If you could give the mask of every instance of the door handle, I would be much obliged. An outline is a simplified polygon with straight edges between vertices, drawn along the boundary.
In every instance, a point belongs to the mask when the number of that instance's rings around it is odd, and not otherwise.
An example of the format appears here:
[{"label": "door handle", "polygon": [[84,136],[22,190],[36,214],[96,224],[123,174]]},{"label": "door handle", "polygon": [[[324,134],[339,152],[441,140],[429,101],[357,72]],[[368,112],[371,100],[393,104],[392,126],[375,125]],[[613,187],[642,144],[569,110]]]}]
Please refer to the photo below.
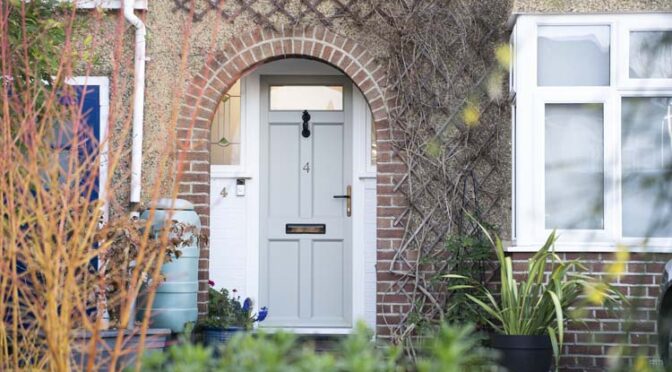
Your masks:
[{"label": "door handle", "polygon": [[348,217],[350,217],[352,212],[352,206],[351,202],[352,198],[351,196],[352,190],[350,185],[348,185],[346,189],[346,194],[344,195],[334,195],[333,198],[338,199],[346,199],[346,213]]}]

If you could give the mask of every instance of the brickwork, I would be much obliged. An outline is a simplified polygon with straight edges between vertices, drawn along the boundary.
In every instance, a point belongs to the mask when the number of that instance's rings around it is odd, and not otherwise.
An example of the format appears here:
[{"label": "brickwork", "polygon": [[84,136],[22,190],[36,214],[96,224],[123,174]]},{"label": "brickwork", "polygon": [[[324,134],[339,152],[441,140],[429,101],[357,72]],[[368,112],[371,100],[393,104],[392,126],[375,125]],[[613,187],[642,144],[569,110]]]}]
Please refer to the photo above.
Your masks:
[{"label": "brickwork", "polygon": [[[377,133],[378,169],[378,242],[379,260],[388,260],[394,246],[400,243],[403,229],[394,226],[394,220],[402,211],[403,198],[394,191],[395,179],[404,173],[404,166],[393,154],[388,116],[391,101],[386,93],[386,75],[367,50],[356,42],[338,35],[321,27],[302,27],[298,28],[284,28],[278,31],[255,29],[231,40],[223,50],[210,56],[199,73],[194,76],[182,102],[178,124],[178,168],[180,197],[194,202],[205,229],[209,228],[210,175],[209,170],[209,132],[211,120],[221,97],[245,72],[261,64],[274,60],[293,57],[307,58],[325,62],[343,71],[364,94],[373,114]],[[200,291],[199,296],[199,310],[202,314],[206,310],[209,250],[205,249],[201,253],[199,268]]]},{"label": "brickwork", "polygon": [[[624,313],[615,314],[600,307],[590,307],[584,318],[585,324],[574,324],[565,334],[565,345],[561,362],[562,370],[599,371],[605,370],[608,362],[608,355],[612,348],[620,344],[630,345],[634,347],[632,353],[643,353],[651,358],[656,355],[657,335],[656,308],[664,265],[671,258],[672,254],[654,254],[632,253],[625,269],[625,273],[611,283],[632,301],[631,324],[624,321]],[[560,256],[566,259],[580,258],[591,274],[603,278],[607,277],[606,269],[614,260],[614,253],[565,253]],[[526,269],[527,259],[533,254],[529,253],[514,253],[512,255],[515,274],[522,274]]]}]

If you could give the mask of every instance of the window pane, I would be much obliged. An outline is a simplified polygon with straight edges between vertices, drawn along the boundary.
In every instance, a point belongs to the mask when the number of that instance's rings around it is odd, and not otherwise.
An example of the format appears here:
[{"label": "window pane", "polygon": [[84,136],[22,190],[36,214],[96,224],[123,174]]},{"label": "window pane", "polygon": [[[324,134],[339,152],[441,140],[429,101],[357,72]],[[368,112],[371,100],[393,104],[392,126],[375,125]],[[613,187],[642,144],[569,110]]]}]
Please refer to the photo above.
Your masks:
[{"label": "window pane", "polygon": [[374,119],[373,120],[373,115],[371,115],[371,135],[370,154],[370,158],[371,166],[376,166],[377,154],[377,142],[376,127]]},{"label": "window pane", "polygon": [[238,80],[223,97],[215,113],[212,124],[211,131],[211,164],[216,165],[239,165],[241,146],[240,142],[241,122],[241,104],[240,83]]},{"label": "window pane", "polygon": [[610,82],[610,26],[539,26],[538,31],[538,86],[608,86]]},{"label": "window pane", "polygon": [[343,110],[343,86],[302,86],[297,85],[293,86],[270,86],[270,104],[271,110],[310,110],[333,111],[339,111]]},{"label": "window pane", "polygon": [[633,97],[622,99],[622,192],[623,212],[622,217],[623,235],[627,237],[672,237],[672,180],[672,125],[670,118],[672,103],[672,97]]},{"label": "window pane", "polygon": [[545,223],[546,229],[604,229],[604,173],[603,104],[547,104],[545,108]]},{"label": "window pane", "polygon": [[667,79],[672,78],[672,31],[638,31],[630,33],[630,54],[629,58],[630,62],[630,78],[638,79],[645,78],[663,78]]}]

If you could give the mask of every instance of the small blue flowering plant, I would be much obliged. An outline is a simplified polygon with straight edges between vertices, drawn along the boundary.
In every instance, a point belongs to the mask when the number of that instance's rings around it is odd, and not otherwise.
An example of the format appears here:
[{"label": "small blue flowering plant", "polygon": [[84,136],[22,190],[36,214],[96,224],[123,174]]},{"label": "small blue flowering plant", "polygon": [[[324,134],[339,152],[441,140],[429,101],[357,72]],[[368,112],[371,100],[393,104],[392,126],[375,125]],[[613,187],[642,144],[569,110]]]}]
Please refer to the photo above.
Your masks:
[{"label": "small blue flowering plant", "polygon": [[251,330],[255,322],[261,322],[267,317],[268,313],[267,307],[262,307],[258,313],[253,313],[253,303],[250,298],[246,298],[242,301],[235,288],[230,292],[226,289],[216,290],[214,281],[209,281],[209,300],[208,313],[207,317],[200,319],[197,324],[197,328],[201,328],[220,329],[224,330],[231,329],[238,329]]}]

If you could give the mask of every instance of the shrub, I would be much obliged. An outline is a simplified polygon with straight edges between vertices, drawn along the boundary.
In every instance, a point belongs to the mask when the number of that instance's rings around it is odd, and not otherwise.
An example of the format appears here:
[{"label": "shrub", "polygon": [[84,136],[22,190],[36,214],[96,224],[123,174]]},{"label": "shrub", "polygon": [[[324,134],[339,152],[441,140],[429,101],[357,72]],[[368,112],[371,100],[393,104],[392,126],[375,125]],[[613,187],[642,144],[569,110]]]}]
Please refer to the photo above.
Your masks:
[{"label": "shrub", "polygon": [[143,361],[142,370],[147,371],[273,371],[306,371],[343,372],[347,371],[368,372],[388,372],[414,370],[427,372],[440,371],[483,371],[494,370],[494,353],[481,345],[480,338],[475,335],[471,326],[452,326],[444,324],[437,334],[427,338],[421,349],[423,354],[416,363],[403,356],[399,348],[385,344],[373,343],[373,333],[359,322],[355,332],[346,338],[331,352],[316,352],[314,347],[307,343],[301,344],[295,335],[282,332],[272,334],[258,333],[241,333],[235,336],[221,352],[221,357],[215,359],[213,349],[187,343],[172,346],[164,353],[157,353],[146,356]]}]

